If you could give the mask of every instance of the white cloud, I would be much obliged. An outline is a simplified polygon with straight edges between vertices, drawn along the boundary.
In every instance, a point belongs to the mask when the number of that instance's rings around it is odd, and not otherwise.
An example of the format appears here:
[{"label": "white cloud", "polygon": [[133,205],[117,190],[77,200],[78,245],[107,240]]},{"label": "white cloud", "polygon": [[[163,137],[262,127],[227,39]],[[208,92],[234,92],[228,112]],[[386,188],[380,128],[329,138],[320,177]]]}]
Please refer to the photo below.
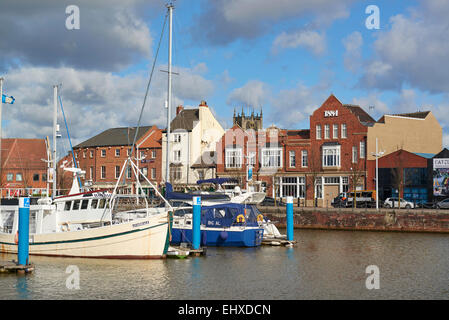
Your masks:
[{"label": "white cloud", "polygon": [[228,104],[241,104],[252,107],[257,108],[261,107],[267,104],[267,99],[269,98],[270,92],[269,86],[265,83],[261,81],[257,80],[249,80],[246,84],[239,88],[234,89],[229,95],[227,101]]},{"label": "white cloud", "polygon": [[[150,31],[144,20],[146,9],[153,4],[139,0],[99,0],[95,1],[79,0],[74,2],[69,0],[54,1],[44,0],[38,2],[30,0],[17,1],[13,0],[2,0],[0,15],[0,57],[0,68],[6,69],[20,65],[47,66],[58,67],[62,66],[93,70],[118,71],[131,65],[137,60],[150,58],[153,41]],[[69,15],[65,13],[66,6],[74,4],[79,7],[80,26],[79,30],[68,30],[65,25],[65,20]]]},{"label": "white cloud", "polygon": [[361,48],[363,44],[363,39],[361,33],[357,31],[355,31],[342,40],[342,42],[345,48],[344,59],[344,65],[347,70],[354,72],[358,71],[362,64],[362,59]]},{"label": "white cloud", "polygon": [[300,19],[307,16],[312,18],[312,24],[316,26],[323,27],[327,26],[337,19],[346,18],[349,14],[349,7],[353,0],[334,1],[332,0],[279,0],[275,1],[269,0],[220,0],[216,1],[207,1],[205,9],[197,20],[193,30],[195,34],[195,38],[205,40],[210,43],[223,45],[234,41],[238,39],[252,39],[258,37],[271,31],[274,24],[290,19]]},{"label": "white cloud", "polygon": [[273,42],[272,49],[272,53],[277,53],[280,49],[291,48],[303,47],[309,50],[316,55],[322,55],[326,50],[326,38],[324,33],[320,33],[316,31],[310,30],[299,30],[299,31],[291,33],[282,32],[281,34],[277,36]]},{"label": "white cloud", "polygon": [[385,31],[380,31],[377,39],[374,43],[374,57],[369,61],[360,82],[361,86],[400,90],[404,84],[431,93],[449,92],[449,76],[447,70],[447,58],[449,54],[449,19],[449,2],[436,0],[421,2],[419,7],[410,9],[410,15],[397,14],[389,19],[391,27]]},{"label": "white cloud", "polygon": [[[147,74],[137,73],[121,76],[107,72],[79,70],[70,68],[34,67],[24,67],[19,69],[12,69],[4,76],[8,94],[13,96],[17,99],[13,105],[4,105],[3,112],[3,119],[6,124],[3,128],[4,137],[42,138],[46,136],[52,136],[53,92],[52,85],[62,83],[61,95],[73,145],[79,143],[108,128],[126,126],[136,126],[142,105],[148,78]],[[213,83],[189,69],[181,68],[181,75],[173,84],[173,110],[177,104],[185,104],[185,100],[193,100],[196,104],[202,99],[206,99],[213,92]],[[153,79],[145,108],[142,125],[157,125],[163,129],[166,124],[166,110],[163,105],[166,99],[167,85],[166,74],[157,73]],[[61,113],[58,122],[66,138],[66,132]],[[157,66],[159,70],[164,66]]]}]

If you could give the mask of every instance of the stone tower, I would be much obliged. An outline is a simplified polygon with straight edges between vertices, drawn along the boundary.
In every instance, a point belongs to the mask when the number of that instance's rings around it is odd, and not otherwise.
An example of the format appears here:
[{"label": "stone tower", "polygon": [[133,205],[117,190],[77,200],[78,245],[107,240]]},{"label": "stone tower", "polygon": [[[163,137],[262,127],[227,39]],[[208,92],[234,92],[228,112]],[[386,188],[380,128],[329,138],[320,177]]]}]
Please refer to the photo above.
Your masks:
[{"label": "stone tower", "polygon": [[255,114],[253,109],[250,115],[245,115],[243,108],[241,114],[236,115],[235,108],[234,110],[233,121],[233,125],[239,125],[243,130],[252,129],[256,131],[264,129],[263,128],[263,114],[261,109],[260,114]]}]

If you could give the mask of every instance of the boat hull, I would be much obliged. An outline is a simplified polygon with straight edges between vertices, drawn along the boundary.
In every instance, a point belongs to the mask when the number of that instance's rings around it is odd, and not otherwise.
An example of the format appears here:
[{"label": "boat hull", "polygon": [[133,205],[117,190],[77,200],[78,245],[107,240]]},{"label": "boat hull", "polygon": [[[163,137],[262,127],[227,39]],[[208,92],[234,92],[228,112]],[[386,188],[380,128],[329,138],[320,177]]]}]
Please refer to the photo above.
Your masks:
[{"label": "boat hull", "polygon": [[[95,228],[81,230],[43,234],[34,234],[30,236],[29,255],[37,255],[71,257],[94,258],[133,259],[153,259],[165,257],[166,251],[168,247],[168,219],[166,214],[164,215],[157,215],[142,219],[137,219],[130,222]],[[17,253],[18,246],[14,241],[15,236],[11,234],[0,234],[0,252],[5,253]]]},{"label": "boat hull", "polygon": [[[201,227],[201,245],[206,246],[244,247],[255,247],[261,245],[263,237],[263,228],[251,228],[241,229],[240,227],[222,228],[205,228]],[[193,238],[192,228],[181,228],[173,227],[171,244],[178,244],[184,242],[191,243]]]}]

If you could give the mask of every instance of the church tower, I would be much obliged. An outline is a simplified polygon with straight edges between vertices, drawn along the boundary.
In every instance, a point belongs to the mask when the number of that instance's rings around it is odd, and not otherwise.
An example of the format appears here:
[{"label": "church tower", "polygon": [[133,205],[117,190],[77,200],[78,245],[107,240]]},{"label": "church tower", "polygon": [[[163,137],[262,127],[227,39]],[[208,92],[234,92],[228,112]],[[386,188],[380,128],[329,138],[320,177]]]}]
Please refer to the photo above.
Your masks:
[{"label": "church tower", "polygon": [[256,131],[264,129],[263,128],[263,115],[262,108],[259,114],[255,114],[253,109],[250,115],[245,115],[243,108],[241,114],[236,114],[235,108],[234,110],[233,121],[233,125],[238,125],[244,130],[252,129]]}]

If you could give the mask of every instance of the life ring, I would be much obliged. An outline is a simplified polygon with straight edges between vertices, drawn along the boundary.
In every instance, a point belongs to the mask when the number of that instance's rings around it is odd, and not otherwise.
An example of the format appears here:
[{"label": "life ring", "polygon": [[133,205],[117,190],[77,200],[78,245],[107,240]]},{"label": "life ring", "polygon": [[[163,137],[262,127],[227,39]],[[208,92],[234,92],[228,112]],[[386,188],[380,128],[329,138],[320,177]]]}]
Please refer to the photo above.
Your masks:
[{"label": "life ring", "polygon": [[245,217],[241,214],[239,214],[236,219],[237,222],[240,223],[244,223],[245,221]]},{"label": "life ring", "polygon": [[18,231],[17,231],[14,237],[14,240],[15,244],[18,244]]},{"label": "life ring", "polygon": [[257,221],[262,222],[263,222],[264,218],[262,214],[259,214],[257,217]]}]

